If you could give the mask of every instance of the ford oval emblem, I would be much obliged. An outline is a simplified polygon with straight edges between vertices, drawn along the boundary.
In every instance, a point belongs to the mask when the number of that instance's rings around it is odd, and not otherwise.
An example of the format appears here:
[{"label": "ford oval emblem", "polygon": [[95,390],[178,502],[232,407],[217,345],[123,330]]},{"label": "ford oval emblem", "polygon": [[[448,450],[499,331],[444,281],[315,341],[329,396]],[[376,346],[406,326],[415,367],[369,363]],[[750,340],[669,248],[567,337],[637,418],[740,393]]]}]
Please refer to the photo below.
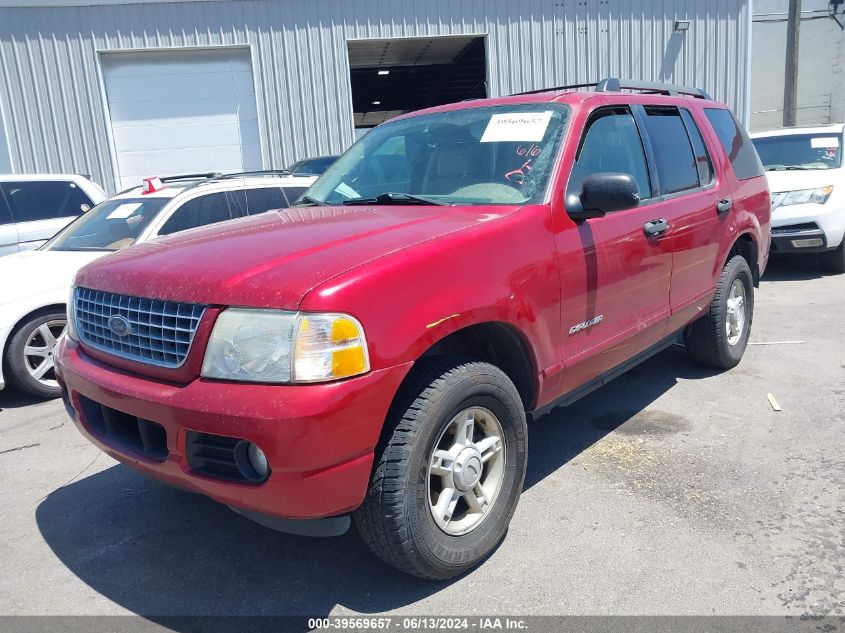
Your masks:
[{"label": "ford oval emblem", "polygon": [[131,324],[127,318],[119,314],[114,314],[109,317],[108,322],[109,328],[113,334],[119,337],[124,337],[131,334]]}]

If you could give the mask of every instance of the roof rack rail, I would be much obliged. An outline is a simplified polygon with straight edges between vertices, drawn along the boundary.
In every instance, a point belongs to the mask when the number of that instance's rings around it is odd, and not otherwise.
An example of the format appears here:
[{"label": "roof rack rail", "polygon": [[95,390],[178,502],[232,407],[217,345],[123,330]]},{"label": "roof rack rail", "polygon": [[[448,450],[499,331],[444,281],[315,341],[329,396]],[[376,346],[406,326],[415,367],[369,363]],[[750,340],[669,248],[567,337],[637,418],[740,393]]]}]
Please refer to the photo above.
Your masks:
[{"label": "roof rack rail", "polygon": [[183,180],[212,179],[220,177],[222,174],[219,172],[205,172],[203,173],[192,173],[171,175],[158,178],[163,182],[169,182]]},{"label": "roof rack rail", "polygon": [[238,178],[248,176],[271,176],[292,175],[291,172],[285,169],[270,169],[266,170],[257,170],[220,174],[216,175],[215,179],[221,179]]},{"label": "roof rack rail", "polygon": [[544,92],[569,90],[592,87],[597,92],[620,92],[624,90],[629,90],[673,96],[684,95],[704,99],[710,99],[709,94],[702,89],[680,85],[656,82],[638,81],[615,78],[605,78],[598,82],[577,84],[548,88],[516,93],[518,95],[536,94]]}]

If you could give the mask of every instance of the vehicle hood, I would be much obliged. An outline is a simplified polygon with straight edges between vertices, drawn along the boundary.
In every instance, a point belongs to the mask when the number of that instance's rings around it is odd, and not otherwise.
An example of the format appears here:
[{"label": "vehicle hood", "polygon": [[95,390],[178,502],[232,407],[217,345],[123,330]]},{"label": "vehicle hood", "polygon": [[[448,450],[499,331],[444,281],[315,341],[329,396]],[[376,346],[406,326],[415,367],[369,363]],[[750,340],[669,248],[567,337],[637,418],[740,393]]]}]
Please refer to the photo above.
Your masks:
[{"label": "vehicle hood", "polygon": [[8,303],[64,288],[69,288],[78,270],[87,264],[107,254],[100,251],[66,251],[34,250],[7,255],[0,258],[0,286],[3,303]]},{"label": "vehicle hood", "polygon": [[80,271],[76,283],[82,286],[125,294],[197,303],[295,309],[307,292],[324,281],[365,263],[425,241],[507,215],[520,207],[392,206],[302,207],[266,213],[214,226],[205,227],[137,245],[110,255]]},{"label": "vehicle hood", "polygon": [[824,187],[841,183],[839,186],[845,185],[842,181],[843,169],[821,169],[819,170],[773,171],[766,172],[770,191],[774,193]]}]

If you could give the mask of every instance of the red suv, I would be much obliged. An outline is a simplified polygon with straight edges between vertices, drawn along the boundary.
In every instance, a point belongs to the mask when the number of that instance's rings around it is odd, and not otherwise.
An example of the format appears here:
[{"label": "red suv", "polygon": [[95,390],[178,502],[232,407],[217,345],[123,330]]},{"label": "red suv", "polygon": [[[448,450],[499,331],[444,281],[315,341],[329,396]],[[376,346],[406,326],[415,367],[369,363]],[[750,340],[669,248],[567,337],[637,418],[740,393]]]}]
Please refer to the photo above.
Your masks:
[{"label": "red suv", "polygon": [[449,105],[401,116],[372,130],[332,165],[294,207],[186,232],[111,254],[79,271],[71,301],[70,328],[58,347],[57,372],[69,413],[85,436],[113,457],[158,480],[205,494],[266,526],[297,533],[332,535],[344,532],[352,521],[378,557],[409,573],[433,580],[457,575],[482,560],[502,539],[517,505],[526,472],[527,420],[584,395],[683,336],[692,359],[720,369],[737,365],[749,340],[754,292],[769,255],[771,198],[756,150],[728,109],[696,89],[610,80],[584,91],[582,86]]}]

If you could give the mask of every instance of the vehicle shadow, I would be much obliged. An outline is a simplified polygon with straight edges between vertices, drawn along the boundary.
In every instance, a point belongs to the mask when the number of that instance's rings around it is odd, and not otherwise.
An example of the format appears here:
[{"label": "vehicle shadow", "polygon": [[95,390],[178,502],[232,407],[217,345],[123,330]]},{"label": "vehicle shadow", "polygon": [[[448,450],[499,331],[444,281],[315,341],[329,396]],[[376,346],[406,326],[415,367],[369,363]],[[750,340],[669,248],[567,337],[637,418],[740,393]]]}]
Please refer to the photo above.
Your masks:
[{"label": "vehicle shadow", "polygon": [[789,255],[771,256],[762,279],[763,282],[774,281],[802,281],[821,278],[827,274],[821,270],[818,256],[810,254],[798,255]]},{"label": "vehicle shadow", "polygon": [[7,409],[15,409],[41,403],[48,402],[49,400],[21,393],[6,386],[4,390],[0,391],[0,412]]},{"label": "vehicle shadow", "polygon": [[[154,483],[124,466],[115,466],[53,491],[36,509],[36,520],[42,536],[62,563],[93,589],[124,608],[153,620],[174,616],[255,615],[326,615],[337,606],[364,613],[378,613],[412,604],[448,587],[448,582],[432,583],[407,576],[374,559],[355,532],[329,540],[280,534],[253,523],[209,499]],[[535,485],[598,440],[628,422],[682,378],[703,378],[713,374],[690,364],[681,348],[672,347],[568,408],[555,411],[529,425],[529,461],[526,488]],[[189,631],[191,620],[168,620],[168,627]]]}]

